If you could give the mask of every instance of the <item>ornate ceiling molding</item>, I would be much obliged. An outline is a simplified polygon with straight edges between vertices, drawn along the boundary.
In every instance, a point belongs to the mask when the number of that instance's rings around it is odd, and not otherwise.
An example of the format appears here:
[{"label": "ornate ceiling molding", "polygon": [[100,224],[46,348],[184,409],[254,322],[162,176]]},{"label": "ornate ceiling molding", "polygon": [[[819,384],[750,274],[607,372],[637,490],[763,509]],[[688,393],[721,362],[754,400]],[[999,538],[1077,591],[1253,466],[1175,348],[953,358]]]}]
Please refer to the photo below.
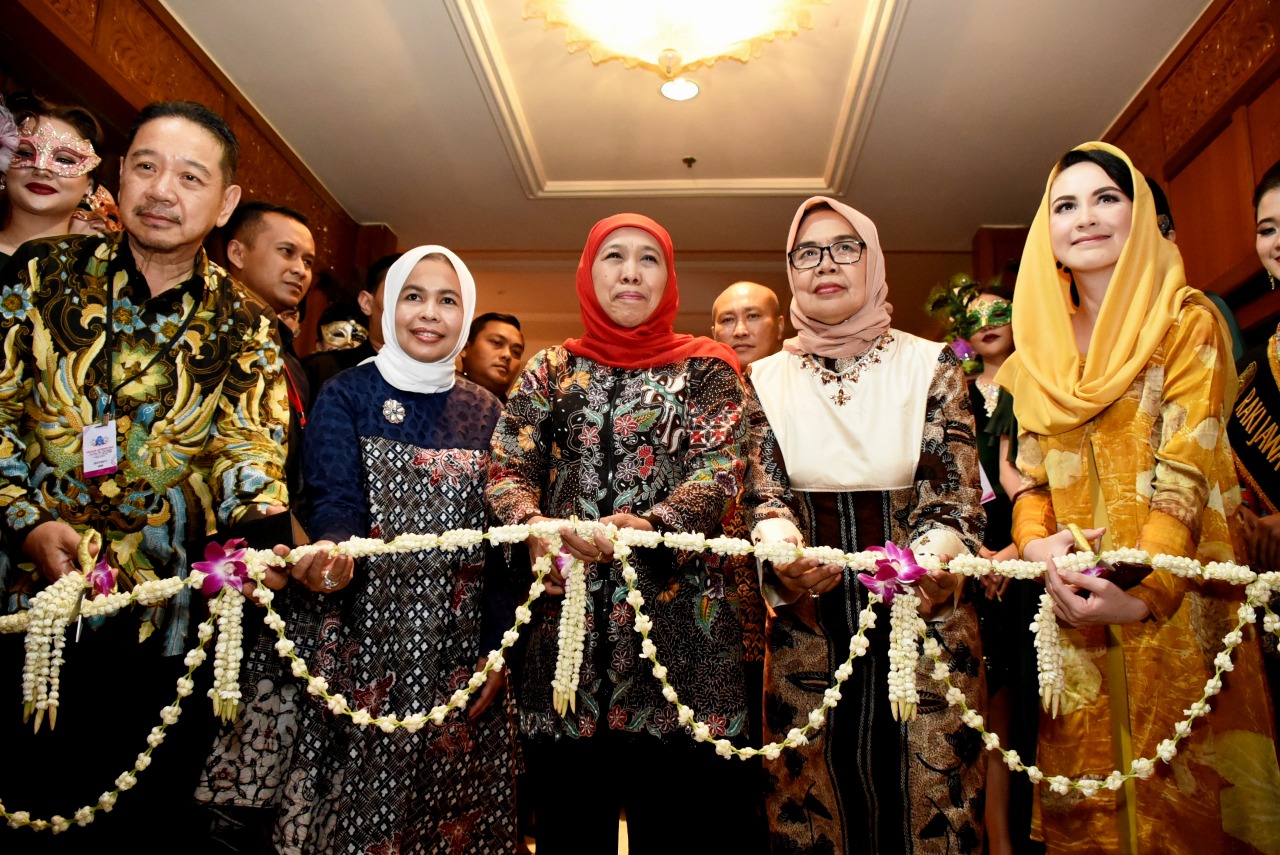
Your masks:
[{"label": "ornate ceiling molding", "polygon": [[491,19],[486,0],[445,0],[445,4],[525,195],[531,199],[669,197],[840,195],[846,190],[855,167],[906,11],[909,0],[868,0],[848,66],[849,72],[837,109],[836,132],[830,146],[822,173],[807,176],[672,180],[550,180],[539,155],[538,144],[519,97],[517,86]]}]

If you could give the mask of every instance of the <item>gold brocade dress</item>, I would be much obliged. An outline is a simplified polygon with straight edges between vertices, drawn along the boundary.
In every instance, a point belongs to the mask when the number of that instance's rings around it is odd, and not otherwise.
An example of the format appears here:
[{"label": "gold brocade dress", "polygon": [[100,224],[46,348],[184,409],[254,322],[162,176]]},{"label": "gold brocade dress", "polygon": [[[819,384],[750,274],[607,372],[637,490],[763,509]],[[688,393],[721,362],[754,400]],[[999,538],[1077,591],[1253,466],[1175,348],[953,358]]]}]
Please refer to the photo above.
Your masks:
[{"label": "gold brocade dress", "polygon": [[[1214,316],[1205,308],[1186,302],[1149,363],[1123,395],[1085,425],[1055,436],[1021,434],[1017,461],[1024,480],[1014,508],[1014,536],[1019,547],[1071,523],[1108,526],[1104,548],[1125,546],[1211,561],[1234,559],[1232,521],[1240,499],[1223,413],[1227,355]],[[1280,769],[1277,765],[1271,711],[1255,629],[1249,625],[1207,718],[1199,718],[1170,765],[1157,760],[1153,775],[1115,792],[1104,789],[1089,799],[1074,791],[1064,797],[1039,784],[1036,828],[1051,852],[1229,853],[1280,852]],[[1244,590],[1238,586],[1189,583],[1157,570],[1129,591],[1149,606],[1150,619],[1131,625],[1060,630],[1067,692],[1056,720],[1042,713],[1037,766],[1046,775],[1106,777],[1115,768],[1127,771],[1134,757],[1153,757],[1214,674],[1213,659],[1233,624]]]}]

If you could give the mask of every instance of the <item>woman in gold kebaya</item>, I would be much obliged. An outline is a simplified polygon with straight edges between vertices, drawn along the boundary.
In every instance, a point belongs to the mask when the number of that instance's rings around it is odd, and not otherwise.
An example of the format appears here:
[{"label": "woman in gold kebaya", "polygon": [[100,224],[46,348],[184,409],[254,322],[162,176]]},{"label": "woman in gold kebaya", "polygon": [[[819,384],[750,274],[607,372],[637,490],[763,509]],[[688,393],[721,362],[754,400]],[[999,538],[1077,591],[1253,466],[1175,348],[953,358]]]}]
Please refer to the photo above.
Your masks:
[{"label": "woman in gold kebaya", "polygon": [[[1134,758],[1153,757],[1214,675],[1213,659],[1235,621],[1243,589],[1190,582],[1161,570],[1115,574],[1113,581],[1055,569],[1051,562],[1073,549],[1072,522],[1104,549],[1128,547],[1209,561],[1230,561],[1236,556],[1232,518],[1240,498],[1224,426],[1237,389],[1228,336],[1220,316],[1202,293],[1187,285],[1177,247],[1160,235],[1149,187],[1122,152],[1104,143],[1085,143],[1056,164],[1029,235],[1015,293],[1014,332],[1018,347],[997,378],[1013,395],[1020,432],[1017,462],[1023,479],[1014,504],[1014,538],[1025,559],[1050,561],[1046,583],[1059,619],[1066,686],[1057,717],[1042,716],[1037,765],[1044,774],[1105,779],[1114,768],[1127,773]],[[1040,783],[1037,828],[1051,852],[1147,852],[1180,853],[1275,851],[1280,842],[1280,776],[1256,636],[1249,626],[1208,718],[1199,718],[1169,763],[1157,762],[1151,775],[1085,799],[1077,790],[1061,796]]]}]

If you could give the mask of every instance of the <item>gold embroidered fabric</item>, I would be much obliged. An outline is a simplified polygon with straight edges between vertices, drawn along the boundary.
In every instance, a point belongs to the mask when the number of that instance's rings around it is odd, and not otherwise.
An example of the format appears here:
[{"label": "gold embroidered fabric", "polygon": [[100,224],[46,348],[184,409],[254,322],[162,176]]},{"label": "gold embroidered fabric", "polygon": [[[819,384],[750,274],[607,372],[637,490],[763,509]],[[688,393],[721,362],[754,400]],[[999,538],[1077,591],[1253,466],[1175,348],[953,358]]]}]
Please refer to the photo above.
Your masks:
[{"label": "gold embroidered fabric", "polygon": [[[1225,429],[1226,351],[1215,315],[1197,303],[1186,302],[1145,368],[1118,399],[1080,427],[1052,436],[1021,433],[1017,461],[1024,480],[1014,508],[1014,535],[1019,548],[1072,522],[1088,527],[1098,521],[1092,497],[1100,496],[1109,528],[1105,545],[1192,556],[1204,562],[1234,558],[1232,517],[1241,499]],[[1056,721],[1042,714],[1037,765],[1047,775],[1107,775],[1118,763],[1111,716],[1122,715],[1115,732],[1130,736],[1133,756],[1152,757],[1161,739],[1169,738],[1214,671],[1212,661],[1243,597],[1240,587],[1187,585],[1161,570],[1129,591],[1149,605],[1151,620],[1115,628],[1122,649],[1108,658],[1106,628],[1062,629],[1061,644],[1067,683],[1065,704]],[[1224,676],[1224,687],[1207,719],[1199,719],[1171,765],[1159,762],[1149,780],[1136,782],[1137,852],[1185,853],[1280,852],[1280,770],[1276,762],[1270,698],[1265,685],[1256,634],[1249,626],[1233,672]],[[1121,852],[1125,813],[1111,790],[1086,799],[1076,793],[1058,796],[1040,785],[1037,828],[1051,852]],[[1108,686],[1127,684],[1127,698],[1111,698]],[[1108,674],[1122,662],[1124,683]]]}]

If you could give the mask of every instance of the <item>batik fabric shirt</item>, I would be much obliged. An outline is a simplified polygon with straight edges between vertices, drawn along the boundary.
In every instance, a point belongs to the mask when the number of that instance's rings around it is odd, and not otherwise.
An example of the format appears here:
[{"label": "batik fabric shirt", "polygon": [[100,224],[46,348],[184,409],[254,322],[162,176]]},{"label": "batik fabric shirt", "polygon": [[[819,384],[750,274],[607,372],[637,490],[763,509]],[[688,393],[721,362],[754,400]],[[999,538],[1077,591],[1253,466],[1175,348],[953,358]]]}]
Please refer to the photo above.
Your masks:
[{"label": "batik fabric shirt", "polygon": [[[860,356],[833,360],[781,352],[751,365],[747,403],[751,439],[745,503],[753,521],[791,523],[807,545],[831,546],[850,553],[891,543],[936,555],[974,552],[982,541],[983,519],[973,421],[963,374],[950,348],[893,329]],[[874,628],[862,630],[870,645],[841,689],[841,701],[809,743],[766,763],[765,797],[772,851],[802,853],[977,853],[981,848],[986,759],[979,733],[962,722],[959,708],[946,702],[947,685],[933,678],[933,661],[921,656],[914,675],[919,697],[915,719],[906,724],[893,718],[888,699],[890,607],[880,604]],[[780,740],[807,723],[810,711],[821,706],[869,602],[867,588],[847,569],[836,588],[815,599],[802,595],[790,603],[765,571],[765,598],[773,605],[767,621],[764,728],[766,740]],[[982,711],[986,696],[977,617],[967,595],[928,619],[928,634],[939,643],[951,684],[964,692],[970,706]]]},{"label": "batik fabric shirt", "polygon": [[[592,520],[623,512],[647,517],[658,530],[717,534],[742,481],[742,387],[731,365],[705,356],[645,369],[614,369],[555,346],[532,357],[508,402],[493,438],[493,463],[488,498],[493,515],[503,524],[519,524],[536,515]],[[524,666],[518,676],[522,732],[533,737],[591,737],[599,728],[685,739],[685,729],[643,660],[620,563],[595,566],[590,579],[586,639],[575,712],[563,717],[554,711],[550,684],[555,672],[561,597],[542,596],[535,602]],[[651,637],[682,701],[696,709],[716,737],[737,735],[745,727],[746,711],[741,664],[743,636],[722,569],[699,554],[662,548],[636,550],[631,557],[653,626]]]},{"label": "batik fabric shirt", "polygon": [[[7,269],[9,281],[0,283],[0,331],[5,356],[0,382],[0,519],[10,555],[17,559],[25,536],[44,521],[62,520],[80,531],[95,529],[103,535],[106,560],[121,570],[119,584],[126,588],[149,579],[187,576],[193,550],[207,535],[269,507],[288,504],[283,470],[288,408],[279,347],[271,333],[270,321],[240,287],[200,250],[188,280],[153,297],[122,234],[41,239],[22,246]],[[84,426],[101,417],[113,398],[119,466],[114,473],[85,477],[81,444]],[[141,638],[163,629],[166,655],[181,653],[188,620],[189,588],[166,603],[141,610]],[[22,609],[45,584],[42,575],[18,565],[3,577],[6,610]],[[111,294],[111,353],[105,352],[108,288]]]},{"label": "batik fabric shirt", "polygon": [[[242,757],[224,756],[212,775],[214,787],[235,800],[280,801],[275,844],[281,853],[457,853],[461,855],[498,855],[515,851],[514,784],[517,764],[514,710],[508,693],[473,720],[464,710],[415,732],[358,726],[302,693],[295,722],[280,722],[273,748],[291,762],[280,780],[257,740],[245,738]],[[347,370],[324,386],[307,429],[304,475],[316,494],[310,529],[315,538],[340,542],[354,536],[383,538],[485,527],[484,485],[490,457],[489,444],[500,406],[492,395],[463,378],[445,392],[427,395],[393,388],[373,364]],[[484,546],[373,556],[360,560],[350,586],[325,600],[331,605],[322,622],[312,668],[356,708],[375,716],[425,713],[466,686],[481,657],[497,646],[497,638],[485,638],[492,579],[485,578]],[[515,622],[512,611],[491,616],[505,628]]]}]

